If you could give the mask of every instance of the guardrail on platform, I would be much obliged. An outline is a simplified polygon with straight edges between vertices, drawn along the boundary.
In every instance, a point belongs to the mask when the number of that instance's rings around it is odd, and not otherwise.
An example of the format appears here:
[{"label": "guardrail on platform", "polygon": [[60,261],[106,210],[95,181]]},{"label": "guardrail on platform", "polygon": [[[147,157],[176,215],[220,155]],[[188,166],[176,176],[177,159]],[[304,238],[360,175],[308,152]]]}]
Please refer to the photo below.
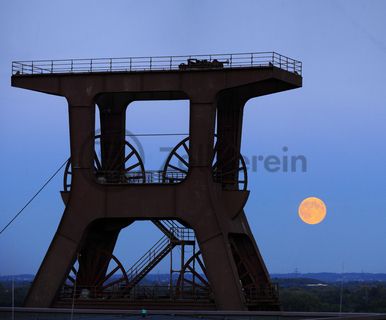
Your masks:
[{"label": "guardrail on platform", "polygon": [[115,58],[79,59],[47,60],[23,61],[16,61],[12,62],[12,75],[21,75],[75,73],[119,72],[160,71],[211,69],[226,68],[224,69],[259,67],[277,67],[286,71],[300,75],[302,74],[302,62],[274,52],[260,52],[256,53],[221,54],[205,55],[175,56],[141,57]]},{"label": "guardrail on platform", "polygon": [[196,286],[185,284],[182,290],[176,291],[176,287],[165,285],[156,284],[152,285],[138,285],[127,291],[121,289],[118,284],[108,290],[102,291],[100,287],[92,286],[82,286],[74,291],[74,287],[68,287],[64,286],[60,291],[58,295],[59,302],[71,304],[74,299],[77,306],[82,305],[82,303],[89,303],[96,300],[100,302],[110,303],[115,306],[129,304],[138,301],[153,301],[168,300],[171,302],[177,300],[188,300],[195,301],[204,300],[208,302],[213,302],[213,298],[211,292]]},{"label": "guardrail on platform", "polygon": [[[179,171],[160,171],[150,170],[142,172],[140,171],[134,171],[128,172],[116,170],[98,170],[96,173],[98,183],[105,184],[172,184],[179,183],[185,180],[187,174],[183,172]],[[65,180],[64,185],[65,191],[67,183]]]}]

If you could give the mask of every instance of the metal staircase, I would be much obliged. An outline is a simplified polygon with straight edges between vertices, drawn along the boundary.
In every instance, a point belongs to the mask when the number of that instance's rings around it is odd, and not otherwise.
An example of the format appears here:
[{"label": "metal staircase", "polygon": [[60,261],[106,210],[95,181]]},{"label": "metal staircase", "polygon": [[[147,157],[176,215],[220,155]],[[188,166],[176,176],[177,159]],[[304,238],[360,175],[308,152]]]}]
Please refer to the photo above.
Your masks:
[{"label": "metal staircase", "polygon": [[132,266],[126,271],[128,279],[128,283],[124,289],[125,292],[129,291],[145,277],[158,263],[172,251],[174,247],[183,243],[186,244],[194,244],[195,240],[193,230],[181,226],[170,220],[151,220],[165,235],[153,246]]},{"label": "metal staircase", "polygon": [[168,220],[162,220],[164,221],[156,220],[152,220],[152,223],[156,226],[157,226],[159,230],[163,232],[165,236],[172,240],[177,241],[178,241],[176,234],[179,227],[174,221]]},{"label": "metal staircase", "polygon": [[[108,280],[94,286],[84,287],[86,286],[76,287],[72,284],[63,287],[58,300],[55,305],[59,307],[68,306],[75,296],[77,300],[77,305],[87,306],[93,303],[94,299],[100,299],[105,307],[121,307],[129,301],[131,306],[143,307],[146,300],[154,308],[153,302],[158,304],[171,299],[178,304],[188,304],[190,308],[205,309],[214,307],[210,286],[201,289],[207,284],[206,279],[195,266],[201,266],[201,272],[205,272],[202,261],[199,256],[200,252],[196,250],[196,242],[193,230],[173,220],[150,220],[163,234],[161,238],[127,270],[123,266],[113,255],[112,261],[117,263],[116,267],[112,264],[111,271],[103,278]],[[173,254],[177,256],[175,267],[170,269],[169,284],[158,283],[155,287],[144,282],[140,282],[169,254],[172,267]],[[178,247],[181,250],[172,250]]]}]

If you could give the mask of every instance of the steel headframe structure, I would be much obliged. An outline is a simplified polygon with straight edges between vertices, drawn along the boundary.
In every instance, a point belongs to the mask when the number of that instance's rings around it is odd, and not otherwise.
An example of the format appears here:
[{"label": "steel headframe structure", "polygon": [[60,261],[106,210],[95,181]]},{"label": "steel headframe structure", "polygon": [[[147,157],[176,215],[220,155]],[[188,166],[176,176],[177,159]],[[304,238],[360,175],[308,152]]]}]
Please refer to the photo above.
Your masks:
[{"label": "steel headframe structure", "polygon": [[[253,237],[243,209],[248,198],[246,166],[240,152],[244,105],[250,98],[302,87],[302,66],[300,62],[273,52],[262,53],[138,58],[21,61],[12,63],[12,86],[65,97],[68,102],[71,155],[66,166],[62,196],[66,206],[60,224],[32,285],[25,303],[29,307],[70,306],[96,308],[127,308],[237,310],[275,310],[279,308],[278,297]],[[146,171],[139,152],[125,138],[125,110],[131,102],[141,100],[175,100],[188,99],[190,104],[189,136],[181,141],[171,152],[161,172]],[[149,220],[165,235],[130,268],[126,269],[113,252],[120,231],[137,220]],[[149,286],[143,284],[145,276],[177,246],[182,250],[179,270],[171,270],[170,283],[164,286],[158,284]],[[100,111],[101,133],[95,137],[95,115],[96,105]],[[94,151],[98,144],[100,152]]]}]

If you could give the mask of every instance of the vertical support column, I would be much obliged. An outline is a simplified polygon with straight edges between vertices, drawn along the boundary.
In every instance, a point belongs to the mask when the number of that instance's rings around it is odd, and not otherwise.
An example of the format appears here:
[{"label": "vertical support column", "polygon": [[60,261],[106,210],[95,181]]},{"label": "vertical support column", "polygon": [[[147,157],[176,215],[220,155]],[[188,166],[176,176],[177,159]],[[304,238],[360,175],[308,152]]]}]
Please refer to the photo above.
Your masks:
[{"label": "vertical support column", "polygon": [[213,151],[214,132],[215,124],[215,114],[216,112],[215,101],[204,102],[191,100],[190,105],[190,145],[189,164],[191,168],[198,167],[205,167],[210,168],[211,166]]},{"label": "vertical support column", "polygon": [[[100,280],[106,275],[108,265],[110,260],[120,231],[131,223],[130,219],[120,219],[113,222],[109,221],[98,221],[94,223],[87,230],[83,242],[79,261],[78,284],[79,288],[83,286],[90,287],[96,286]],[[117,175],[105,173],[104,178],[108,180],[111,179],[116,179],[124,168],[125,150],[125,111],[128,103],[126,98],[123,99],[119,96],[108,94],[102,94],[96,101],[100,110],[100,115],[101,135],[100,139],[101,149],[101,161],[102,171],[116,171]]]},{"label": "vertical support column", "polygon": [[[223,94],[219,97],[217,123],[218,153],[218,168],[223,172],[227,172],[221,177],[227,181],[235,181],[234,185],[226,185],[227,189],[237,190],[238,186],[239,162],[241,143],[243,112],[245,100],[242,96],[229,92]],[[233,259],[238,267],[238,275],[243,288],[244,293],[249,299],[253,298],[254,290],[266,290],[266,309],[277,309],[278,304],[275,296],[270,295],[270,281],[268,272],[255,241],[244,212],[243,210],[232,223],[234,227],[243,226],[244,233],[230,234],[229,239],[232,250]],[[257,305],[248,307],[252,309],[262,307]]]},{"label": "vertical support column", "polygon": [[208,279],[215,297],[216,307],[221,310],[246,310],[236,269],[234,265],[231,251],[228,242],[226,231],[221,213],[216,212],[212,199],[213,193],[212,165],[215,122],[216,107],[216,103],[215,99],[209,102],[203,102],[192,99],[190,110],[190,169],[192,175],[189,180],[192,184],[190,187],[192,195],[190,201],[195,204],[192,209],[197,219],[193,227],[196,233],[197,238],[206,268]]},{"label": "vertical support column", "polygon": [[95,221],[88,227],[83,237],[79,260],[79,267],[77,275],[77,286],[80,290],[83,287],[89,288],[94,288],[103,284],[103,280],[106,276],[107,271],[118,236],[121,229],[128,226],[133,220],[129,218],[123,218],[114,220],[102,219]]},{"label": "vertical support column", "polygon": [[130,101],[126,97],[120,98],[110,94],[105,94],[100,96],[97,102],[100,112],[101,138],[102,168],[102,170],[124,170],[125,148],[125,140],[126,108]]},{"label": "vertical support column", "polygon": [[206,269],[206,274],[212,290],[213,290],[217,310],[247,310],[243,296],[238,274],[233,262],[232,254],[229,245],[229,243],[222,230],[217,235],[213,235],[209,238],[205,231],[205,229],[202,225],[200,229],[195,230],[198,242],[203,258]]},{"label": "vertical support column", "polygon": [[86,105],[69,105],[70,140],[72,168],[74,172],[79,169],[93,169],[94,151],[95,116],[95,105],[91,102]]},{"label": "vertical support column", "polygon": [[96,201],[90,200],[92,196],[87,187],[93,178],[93,174],[94,130],[94,124],[95,110],[94,105],[91,101],[87,101],[83,104],[69,104],[71,158],[73,171],[73,176],[71,193],[76,193],[77,197],[70,197],[70,201],[67,205],[59,226],[30,289],[25,302],[25,307],[50,307],[62,285],[73,263],[84,232],[88,224],[101,213],[97,209],[100,205]]},{"label": "vertical support column", "polygon": [[[238,186],[237,182],[239,173],[239,162],[241,142],[243,111],[245,100],[230,93],[225,93],[220,96],[218,104],[217,140],[218,148],[217,152],[218,162],[218,168],[219,172],[222,172],[222,181],[228,181],[227,188],[237,190]],[[233,185],[228,183],[231,181],[236,181]]]},{"label": "vertical support column", "polygon": [[237,96],[228,93],[220,96],[218,103],[218,116],[217,131],[218,139],[224,140],[224,143],[231,145],[236,151],[240,152],[241,142],[242,129],[243,115],[243,111],[245,103],[245,100]]}]

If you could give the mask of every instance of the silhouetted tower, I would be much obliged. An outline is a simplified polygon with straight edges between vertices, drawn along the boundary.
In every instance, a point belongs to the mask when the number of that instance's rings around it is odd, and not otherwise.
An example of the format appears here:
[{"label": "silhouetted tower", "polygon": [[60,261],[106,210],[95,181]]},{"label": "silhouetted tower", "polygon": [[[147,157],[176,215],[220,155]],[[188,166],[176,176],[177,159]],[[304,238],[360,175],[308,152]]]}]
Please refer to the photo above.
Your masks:
[{"label": "silhouetted tower", "polygon": [[[201,56],[193,57],[167,57],[13,62],[12,86],[66,97],[68,102],[71,156],[66,166],[62,196],[66,206],[61,222],[27,297],[25,306],[32,307],[70,306],[73,298],[77,307],[161,308],[165,309],[274,310],[278,308],[278,298],[250,229],[243,209],[248,197],[246,167],[240,151],[244,104],[251,98],[300,87],[302,83],[300,62],[272,52],[264,53]],[[175,100],[188,99],[190,103],[189,136],[180,142],[171,152],[162,171],[146,171],[139,153],[125,138],[125,112],[131,102],[141,100]],[[119,232],[137,220],[150,220],[165,234],[138,262],[128,269],[112,254]],[[167,288],[145,288],[140,282],[162,259],[172,252],[177,245],[184,254],[176,279],[172,278]],[[95,106],[100,110],[100,134],[95,135]],[[186,246],[193,246],[192,254],[187,256]],[[94,150],[100,145],[100,154]]]}]

